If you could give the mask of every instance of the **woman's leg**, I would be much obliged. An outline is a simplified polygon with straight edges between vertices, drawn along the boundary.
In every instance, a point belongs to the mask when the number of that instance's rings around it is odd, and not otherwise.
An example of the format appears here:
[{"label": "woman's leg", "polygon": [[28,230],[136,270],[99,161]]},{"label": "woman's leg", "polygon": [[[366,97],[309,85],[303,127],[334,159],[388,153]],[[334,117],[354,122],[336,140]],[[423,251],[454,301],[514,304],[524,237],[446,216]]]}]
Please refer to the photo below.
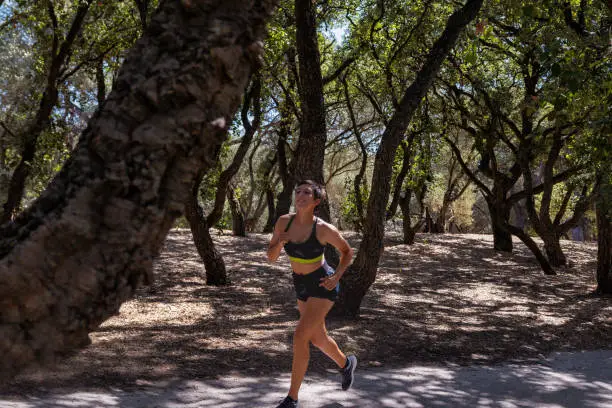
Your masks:
[{"label": "woman's leg", "polygon": [[337,364],[339,368],[344,368],[347,361],[347,357],[340,349],[334,339],[329,336],[325,326],[325,321],[323,320],[318,327],[314,335],[311,340],[313,344]]},{"label": "woman's leg", "polygon": [[293,359],[291,381],[290,389],[288,394],[292,399],[297,400],[300,387],[305,375],[308,366],[309,356],[309,345],[315,333],[319,330],[320,324],[324,322],[325,317],[333,305],[333,302],[327,299],[316,298],[310,297],[300,308],[300,302],[298,302],[298,306],[301,316],[295,331],[293,341]]},{"label": "woman's leg", "polygon": [[[325,320],[323,320],[315,332],[310,342],[319,349],[337,364],[339,368],[343,368],[346,363],[346,356],[340,349],[334,339],[329,336],[325,324]],[[303,315],[306,305],[305,301],[298,300],[297,303],[300,316]]]}]

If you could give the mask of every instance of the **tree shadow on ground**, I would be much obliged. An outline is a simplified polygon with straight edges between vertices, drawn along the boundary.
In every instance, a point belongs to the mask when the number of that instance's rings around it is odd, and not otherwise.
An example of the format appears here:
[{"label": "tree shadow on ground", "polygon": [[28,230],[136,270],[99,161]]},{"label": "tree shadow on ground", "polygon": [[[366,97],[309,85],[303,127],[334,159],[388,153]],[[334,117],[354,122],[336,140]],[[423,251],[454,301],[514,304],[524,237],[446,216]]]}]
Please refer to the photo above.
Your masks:
[{"label": "tree shadow on ground", "polygon": [[[476,364],[537,360],[553,351],[609,348],[612,331],[610,299],[584,296],[593,288],[596,247],[591,244],[562,243],[575,265],[552,277],[544,276],[526,248],[516,241],[514,255],[492,250],[492,237],[482,235],[417,234],[417,242],[411,246],[397,244],[400,235],[390,233],[377,280],[364,300],[359,319],[329,319],[327,328],[344,351],[358,353],[363,367],[402,367],[419,363]],[[270,266],[265,259],[268,236],[256,233],[244,238],[212,234],[226,262],[232,285],[221,287],[205,286],[202,264],[194,248],[188,230],[173,230],[155,266],[156,279],[152,286],[141,289],[133,300],[122,306],[120,315],[108,320],[92,336],[94,344],[51,369],[31,370],[3,388],[6,395],[40,395],[62,386],[82,390],[115,387],[137,389],[144,384],[192,379],[220,379],[227,375],[259,376],[289,372],[291,364],[291,334],[298,316],[287,259],[283,256],[279,263]],[[335,367],[319,351],[313,350],[308,374],[325,375]],[[358,245],[356,234],[346,233],[352,246]]]},{"label": "tree shadow on ground", "polygon": [[[303,387],[306,397],[301,401],[300,408],[437,407],[501,406],[524,407],[546,406],[565,407],[605,408],[612,402],[612,369],[600,371],[602,358],[612,359],[611,353],[577,352],[554,356],[538,365],[475,366],[471,367],[419,366],[392,370],[373,369],[362,371],[354,387],[348,392],[339,391],[337,379],[329,375],[308,380]],[[265,376],[258,378],[225,378],[204,382],[196,380],[179,380],[162,382],[130,392],[115,387],[102,393],[82,392],[59,393],[43,398],[31,397],[27,401],[12,403],[9,408],[66,408],[75,406],[75,400],[80,407],[108,407],[141,408],[181,406],[227,408],[275,406],[286,391],[289,380],[287,374],[280,377]]]}]

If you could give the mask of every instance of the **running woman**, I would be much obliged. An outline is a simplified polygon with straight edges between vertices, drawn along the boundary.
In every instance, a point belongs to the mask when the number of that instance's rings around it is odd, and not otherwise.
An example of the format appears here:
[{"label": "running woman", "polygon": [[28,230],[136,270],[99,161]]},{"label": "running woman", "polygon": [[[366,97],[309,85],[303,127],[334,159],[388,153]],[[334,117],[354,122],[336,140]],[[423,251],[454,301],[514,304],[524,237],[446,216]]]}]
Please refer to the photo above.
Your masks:
[{"label": "running woman", "polygon": [[[310,342],[333,360],[342,371],[342,389],[347,390],[352,386],[357,360],[354,355],[346,356],[340,349],[337,344],[328,334],[325,324],[325,317],[331,309],[338,296],[340,279],[352,261],[353,251],[336,227],[314,216],[315,209],[326,197],[326,192],[321,185],[310,180],[298,182],[295,192],[295,205],[296,213],[281,216],[276,223],[267,253],[269,262],[276,262],[283,247],[289,257],[293,271],[293,279],[300,316],[293,338],[293,357],[290,389],[287,396],[276,408],[297,408],[299,389],[306,373],[309,360],[309,348]],[[326,262],[323,255],[326,244],[332,244],[340,253],[340,262],[335,272]]]}]

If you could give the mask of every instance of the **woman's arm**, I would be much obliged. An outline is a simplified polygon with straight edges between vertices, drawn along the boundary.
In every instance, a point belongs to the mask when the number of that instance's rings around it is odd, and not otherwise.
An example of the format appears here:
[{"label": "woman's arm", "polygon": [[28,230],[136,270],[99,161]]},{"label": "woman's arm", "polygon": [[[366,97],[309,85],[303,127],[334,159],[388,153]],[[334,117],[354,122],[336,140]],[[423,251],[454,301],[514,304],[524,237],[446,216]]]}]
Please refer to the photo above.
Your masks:
[{"label": "woman's arm", "polygon": [[341,235],[337,228],[330,224],[326,223],[320,228],[321,234],[319,241],[326,244],[328,243],[335,247],[340,253],[340,261],[334,274],[327,278],[322,279],[321,286],[325,286],[329,290],[334,288],[352,262],[353,255],[353,251],[349,244]]},{"label": "woman's arm", "polygon": [[289,240],[287,232],[284,232],[284,228],[285,228],[288,221],[288,216],[281,216],[277,221],[274,228],[273,234],[271,238],[267,252],[267,257],[269,262],[273,263],[277,260],[283,247]]}]

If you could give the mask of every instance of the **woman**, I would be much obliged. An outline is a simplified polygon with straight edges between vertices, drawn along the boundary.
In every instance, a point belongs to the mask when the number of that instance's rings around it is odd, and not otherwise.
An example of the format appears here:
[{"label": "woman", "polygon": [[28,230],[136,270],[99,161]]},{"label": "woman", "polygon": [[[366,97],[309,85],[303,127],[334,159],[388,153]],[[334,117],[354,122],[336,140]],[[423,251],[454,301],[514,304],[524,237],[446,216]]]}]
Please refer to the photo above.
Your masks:
[{"label": "woman", "polygon": [[[353,354],[347,357],[339,348],[335,341],[328,335],[325,325],[325,317],[331,309],[338,295],[340,279],[352,261],[353,251],[334,226],[323,221],[314,215],[315,208],[325,199],[325,192],[322,186],[309,180],[299,182],[295,191],[295,202],[296,214],[282,215],[276,223],[267,254],[269,262],[276,262],[283,246],[290,259],[300,318],[293,337],[293,357],[290,389],[286,398],[277,408],[296,408],[299,389],[306,373],[309,359],[309,344],[311,343],[333,360],[342,370],[342,389],[347,390],[352,386],[357,360]],[[332,244],[340,253],[340,262],[335,272],[326,262],[323,255],[326,244]]]}]

